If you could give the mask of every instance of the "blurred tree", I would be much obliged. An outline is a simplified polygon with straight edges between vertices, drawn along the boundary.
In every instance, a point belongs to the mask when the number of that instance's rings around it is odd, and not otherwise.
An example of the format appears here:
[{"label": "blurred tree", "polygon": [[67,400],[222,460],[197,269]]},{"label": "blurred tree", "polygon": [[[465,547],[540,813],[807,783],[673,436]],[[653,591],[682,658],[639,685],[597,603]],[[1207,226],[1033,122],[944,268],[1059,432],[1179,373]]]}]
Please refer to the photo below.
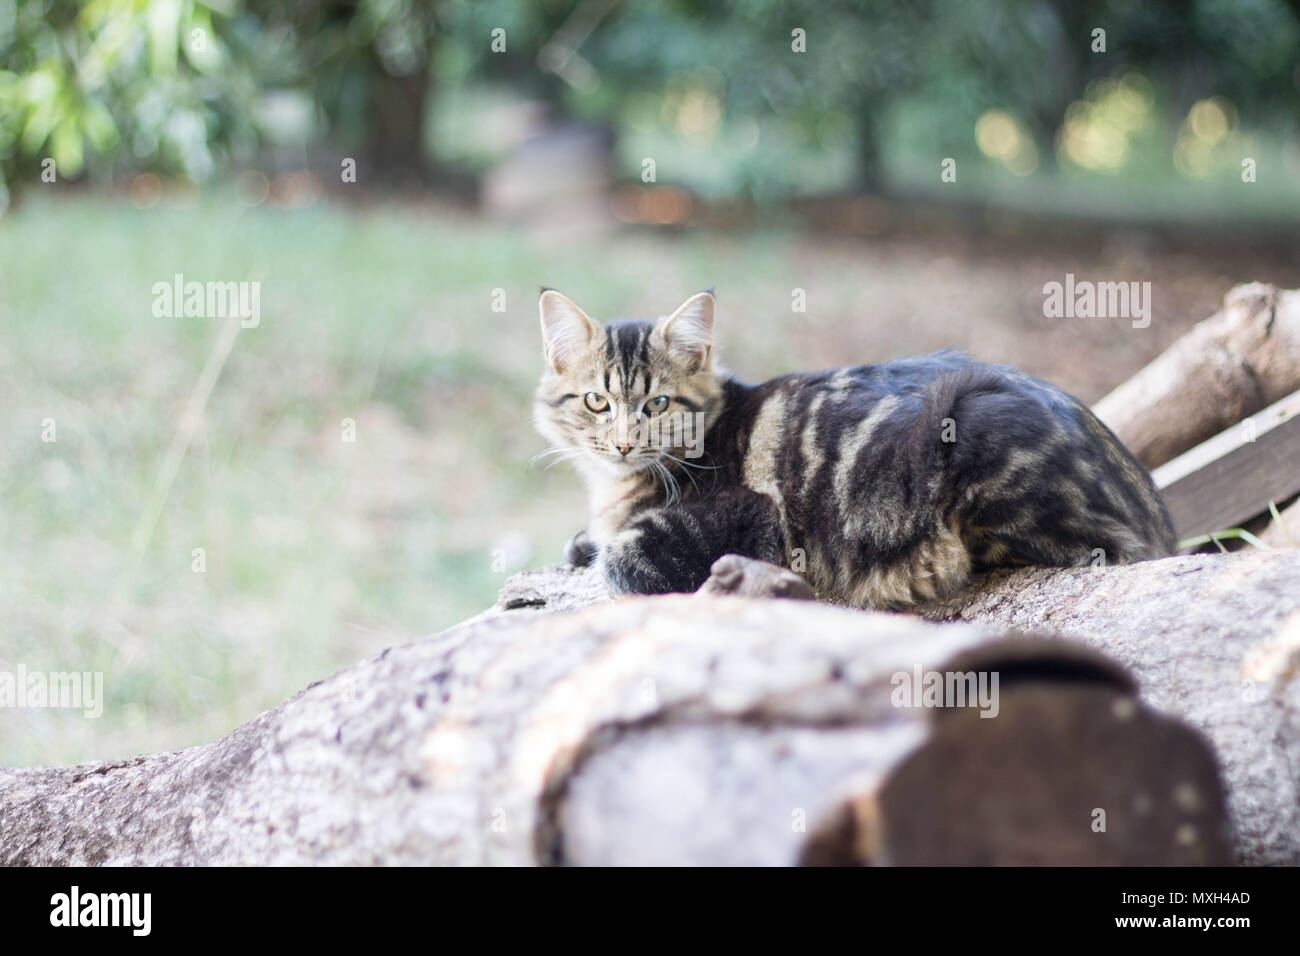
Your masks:
[{"label": "blurred tree", "polygon": [[[0,202],[7,182],[37,183],[43,158],[53,158],[62,176],[107,175],[120,165],[205,177],[250,157],[277,133],[268,95],[293,94],[306,104],[310,139],[362,151],[388,181],[420,173],[426,159],[424,131],[436,87],[493,86],[626,131],[632,122],[653,123],[704,144],[721,127],[748,130],[749,150],[726,162],[730,191],[777,198],[799,188],[802,170],[786,150],[852,152],[859,186],[882,188],[887,154],[898,142],[912,141],[924,157],[970,154],[976,120],[996,110],[1024,128],[1044,162],[1051,163],[1068,107],[1085,96],[1090,82],[1136,69],[1174,119],[1206,96],[1225,96],[1252,125],[1295,134],[1300,99],[1300,0],[1194,0],[1152,6],[1123,0],[920,0],[907,4],[818,0],[346,0],[0,0]],[[1106,52],[1091,49],[1095,29],[1106,30]]]},{"label": "blurred tree", "polygon": [[261,31],[282,37],[282,54],[259,66],[270,84],[288,85],[310,91],[323,120],[321,134],[337,146],[357,149],[365,156],[369,169],[388,184],[421,177],[426,165],[422,134],[431,79],[430,56],[437,4],[420,0],[299,0],[287,3],[273,0],[248,0],[247,12],[257,18]]},{"label": "blurred tree", "polygon": [[[718,96],[722,113],[729,120],[779,121],[785,132],[815,148],[847,120],[854,136],[859,186],[880,188],[886,122],[892,109],[910,106],[910,126],[941,156],[971,151],[975,121],[988,109],[1007,109],[1029,129],[1040,154],[1050,161],[1066,109],[1083,95],[1089,81],[1136,68],[1184,112],[1196,99],[1225,94],[1260,122],[1295,126],[1300,89],[1295,53],[1300,47],[1300,0],[1201,0],[1169,5],[1148,5],[1119,0],[920,0],[907,4],[846,0],[637,0],[582,0],[578,3],[517,4],[511,0],[447,0],[443,16],[456,27],[438,38],[469,63],[468,79],[502,83],[560,103],[573,112],[617,121],[649,93],[669,102],[683,84]],[[510,56],[492,56],[481,39],[493,25],[513,25]],[[1105,52],[1093,52],[1093,32],[1105,30]],[[795,31],[800,31],[804,52],[797,52]]]}]

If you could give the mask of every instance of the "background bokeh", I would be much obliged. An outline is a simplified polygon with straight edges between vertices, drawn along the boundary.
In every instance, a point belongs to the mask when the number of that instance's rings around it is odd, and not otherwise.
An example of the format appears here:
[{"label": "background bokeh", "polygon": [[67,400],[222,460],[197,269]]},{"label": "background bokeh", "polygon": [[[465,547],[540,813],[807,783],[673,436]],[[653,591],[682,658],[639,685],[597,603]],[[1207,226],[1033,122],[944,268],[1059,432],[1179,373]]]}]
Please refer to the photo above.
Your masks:
[{"label": "background bokeh", "polygon": [[[742,377],[880,360],[947,346],[1018,365],[1095,401],[1217,306],[1232,284],[1256,279],[1300,287],[1300,3],[1256,0],[1150,5],[1122,2],[616,2],[259,2],[0,0],[0,608],[0,667],[104,672],[107,703],[98,721],[58,710],[0,712],[0,764],[60,763],[187,746],[213,738],[340,667],[483,610],[509,572],[553,561],[584,517],[580,483],[563,468],[536,467],[528,399],[540,365],[534,304],[538,285],[558,286],[598,317],[661,315],[700,287],[717,287],[721,358]],[[260,281],[262,319],[221,352],[222,319],[155,317],[152,286],[180,273],[189,281]],[[1046,319],[1041,287],[1068,274],[1104,281],[1151,281],[1155,300],[1149,329],[1124,319]],[[219,373],[205,402],[192,406],[205,368]],[[40,440],[45,420],[57,422],[57,441]],[[193,549],[205,550],[206,571],[192,571]]]}]

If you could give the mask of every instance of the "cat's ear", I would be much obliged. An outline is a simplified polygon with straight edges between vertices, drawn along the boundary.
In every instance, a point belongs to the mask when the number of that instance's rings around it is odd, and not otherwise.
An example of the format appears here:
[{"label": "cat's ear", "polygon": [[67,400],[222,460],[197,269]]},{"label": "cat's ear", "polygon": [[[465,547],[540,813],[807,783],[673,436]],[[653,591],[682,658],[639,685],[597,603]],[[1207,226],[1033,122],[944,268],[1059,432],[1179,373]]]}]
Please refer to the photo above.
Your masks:
[{"label": "cat's ear", "polygon": [[557,372],[563,372],[574,359],[589,349],[595,337],[600,331],[600,326],[591,319],[570,299],[557,291],[548,289],[542,292],[539,302],[539,309],[544,352],[548,364]]},{"label": "cat's ear", "polygon": [[686,363],[691,372],[707,368],[711,360],[715,298],[711,292],[705,291],[692,296],[671,315],[660,319],[656,324],[652,338],[670,352]]}]

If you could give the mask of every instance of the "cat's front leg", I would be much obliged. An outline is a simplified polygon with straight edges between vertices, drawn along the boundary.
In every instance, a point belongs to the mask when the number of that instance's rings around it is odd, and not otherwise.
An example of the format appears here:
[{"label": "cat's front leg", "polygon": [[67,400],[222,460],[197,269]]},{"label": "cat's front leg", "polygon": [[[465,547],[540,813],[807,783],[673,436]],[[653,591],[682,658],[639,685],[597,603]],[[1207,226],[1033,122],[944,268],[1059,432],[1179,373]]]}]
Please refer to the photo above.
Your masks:
[{"label": "cat's front leg", "polygon": [[572,536],[566,545],[564,551],[564,559],[568,564],[578,567],[589,567],[596,559],[599,549],[595,542],[585,529],[579,531]]},{"label": "cat's front leg", "polygon": [[779,520],[770,498],[745,490],[670,508],[654,508],[636,515],[601,549],[597,562],[614,592],[651,594],[702,590],[706,593],[801,597],[811,597],[811,590],[797,576],[783,568],[784,556]]}]

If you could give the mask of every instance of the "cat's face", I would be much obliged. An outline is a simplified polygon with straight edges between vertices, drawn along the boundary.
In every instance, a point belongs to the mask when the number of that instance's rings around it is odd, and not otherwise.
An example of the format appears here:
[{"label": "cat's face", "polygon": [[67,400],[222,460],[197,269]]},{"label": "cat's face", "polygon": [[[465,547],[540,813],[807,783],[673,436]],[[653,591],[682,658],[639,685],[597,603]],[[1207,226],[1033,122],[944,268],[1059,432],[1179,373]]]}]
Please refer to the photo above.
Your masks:
[{"label": "cat's face", "polygon": [[656,321],[617,321],[602,325],[589,318],[574,302],[556,291],[546,290],[539,302],[546,369],[534,398],[534,422],[539,432],[550,442],[553,454],[573,459],[580,469],[593,468],[615,476],[670,463],[672,458],[694,461],[704,453],[703,438],[720,402],[721,384],[713,365],[712,348],[713,296],[706,292],[692,297],[674,312]]}]

